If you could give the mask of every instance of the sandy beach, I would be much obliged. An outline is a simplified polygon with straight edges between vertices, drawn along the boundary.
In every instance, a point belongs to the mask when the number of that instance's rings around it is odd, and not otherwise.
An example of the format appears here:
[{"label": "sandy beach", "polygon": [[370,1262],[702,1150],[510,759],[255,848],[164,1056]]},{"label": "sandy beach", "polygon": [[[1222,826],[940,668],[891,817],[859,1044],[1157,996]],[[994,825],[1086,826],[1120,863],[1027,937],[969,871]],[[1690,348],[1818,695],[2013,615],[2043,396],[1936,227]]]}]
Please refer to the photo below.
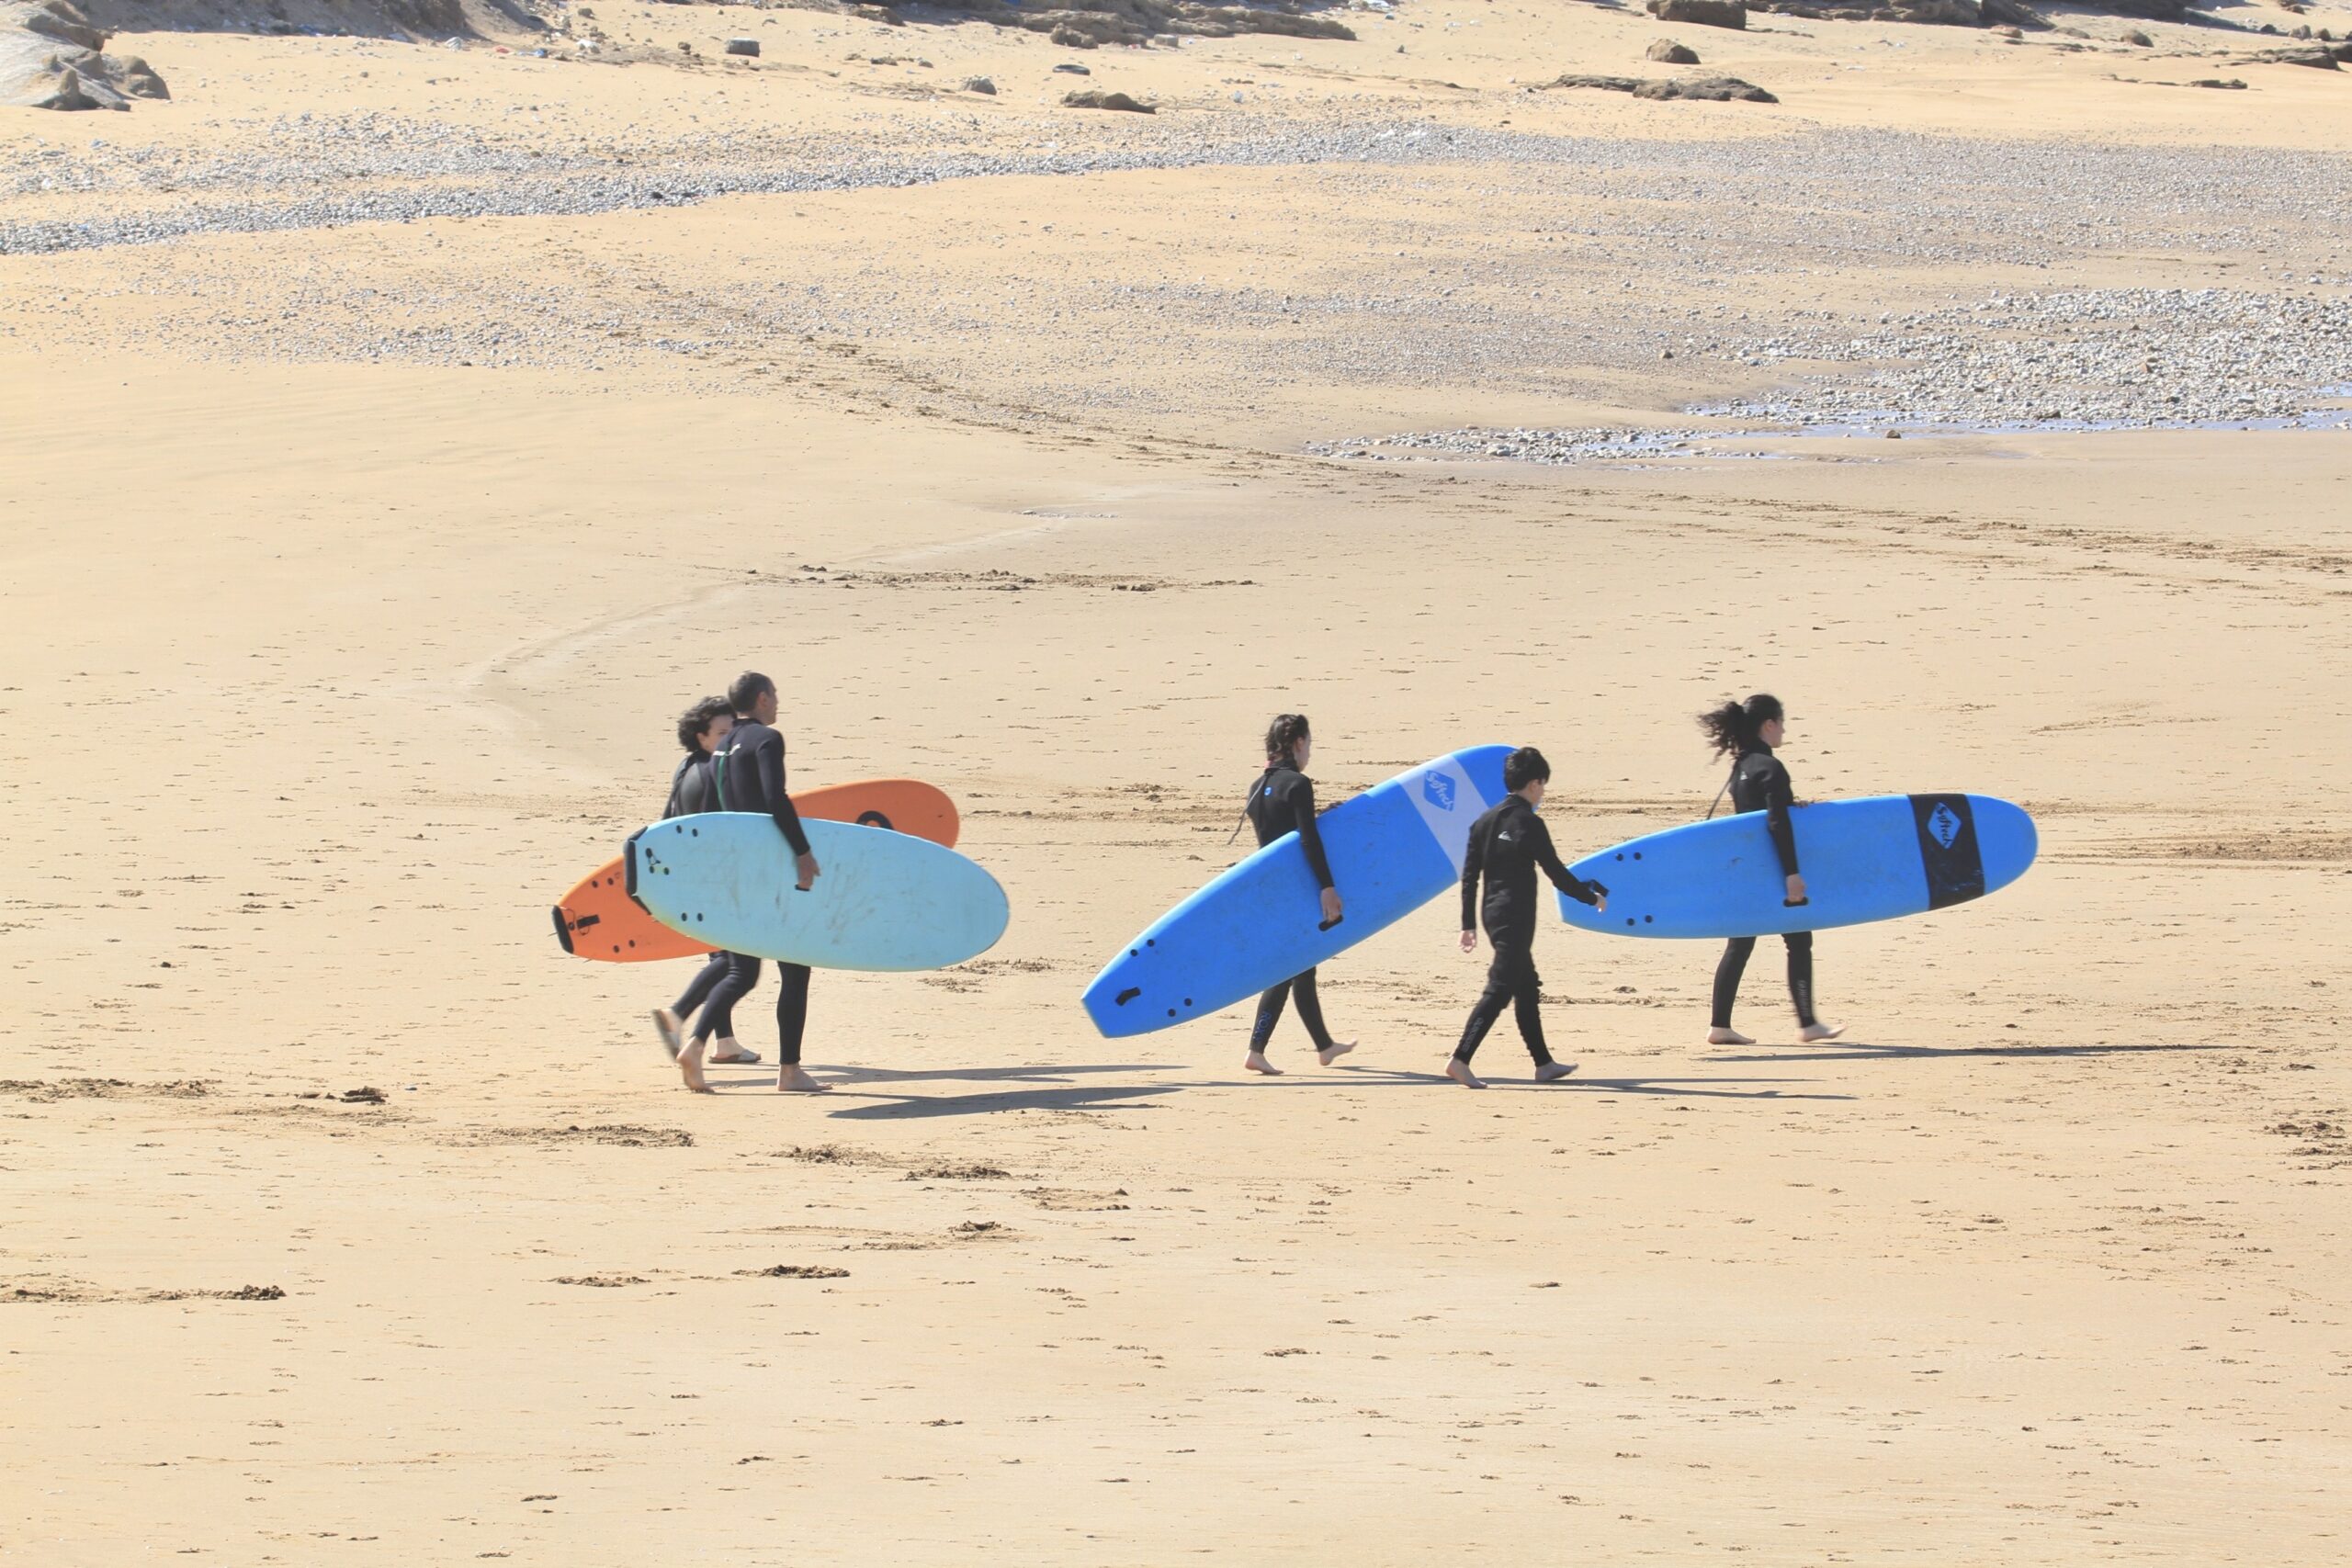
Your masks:
[{"label": "sandy beach", "polygon": [[[0,108],[0,763],[15,823],[0,931],[11,1031],[0,1087],[0,1562],[333,1564],[1576,1562],[2342,1564],[2352,1474],[2352,1058],[2339,1040],[2352,885],[2342,732],[2352,669],[2352,73],[2260,57],[2345,39],[2352,6],[2235,5],[2166,21],[2069,9],[2023,31],[1751,12],[1741,32],[1581,3],[1432,0],[1310,11],[1354,38],[1178,34],[1091,49],[951,10],[618,4],[470,11],[457,46],[376,10],[290,0],[270,28],[217,6],[89,13],[171,87],[119,113]],[[1575,1077],[1539,1089],[1507,1020],[1480,1053],[1484,1096],[1438,1077],[1483,975],[1442,898],[1324,967],[1325,1008],[1358,1050],[1327,1070],[1285,1021],[1270,1080],[1242,1071],[1248,1012],[1106,1043],[1076,998],[1117,944],[1220,870],[1271,714],[1308,712],[1326,803],[1461,745],[1538,744],[1555,766],[1544,818],[1572,855],[1703,815],[1721,778],[1691,716],[1757,689],[1788,700],[1786,761],[1809,798],[1962,788],[2023,803],[2042,833],[2032,873],[1980,903],[1819,937],[1821,1001],[1845,1036],[1799,1046],[1768,941],[1741,1000],[1754,1048],[1703,1045],[1716,946],[1542,932],[1546,1030]],[[926,975],[817,974],[807,1057],[830,1095],[777,1096],[773,1067],[714,1069],[715,1096],[688,1096],[646,1021],[691,966],[585,964],[557,948],[547,907],[662,807],[678,710],[752,667],[777,677],[796,785],[903,773],[947,789],[1013,920],[985,958]],[[1737,77],[1776,102],[1656,101],[1556,79]],[[771,979],[738,1021],[772,1056]],[[1064,107],[1084,89],[1131,94],[1151,115]]]}]

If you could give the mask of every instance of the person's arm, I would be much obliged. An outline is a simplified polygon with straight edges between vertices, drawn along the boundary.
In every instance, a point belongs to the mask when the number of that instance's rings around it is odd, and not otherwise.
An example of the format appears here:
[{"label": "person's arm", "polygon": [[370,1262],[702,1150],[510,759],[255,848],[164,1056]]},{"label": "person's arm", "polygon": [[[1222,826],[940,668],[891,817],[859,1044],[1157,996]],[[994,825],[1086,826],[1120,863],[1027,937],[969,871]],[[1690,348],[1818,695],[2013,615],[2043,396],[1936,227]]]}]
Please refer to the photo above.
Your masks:
[{"label": "person's arm", "polygon": [[1461,928],[1465,938],[1475,935],[1477,892],[1483,868],[1485,846],[1482,822],[1475,825],[1465,843],[1461,886]]},{"label": "person's arm", "polygon": [[1546,827],[1539,818],[1531,818],[1533,858],[1553,885],[1566,896],[1589,906],[1599,906],[1605,892],[1598,884],[1586,882],[1568,872],[1558,856]]},{"label": "person's arm", "polygon": [[1301,776],[1289,791],[1289,800],[1301,845],[1320,889],[1330,890],[1336,888],[1317,825],[1311,782]]},{"label": "person's arm", "polygon": [[762,787],[773,818],[797,856],[806,856],[811,853],[809,843],[786,787],[783,739],[773,730],[759,742],[756,758]]},{"label": "person's arm", "polygon": [[1792,784],[1786,768],[1774,759],[1765,781],[1767,828],[1785,877],[1796,877],[1800,871],[1790,813],[1793,804]]},{"label": "person's arm", "polygon": [[691,813],[692,808],[682,797],[690,769],[695,760],[693,753],[682,760],[674,773],[662,814],[663,820]]}]

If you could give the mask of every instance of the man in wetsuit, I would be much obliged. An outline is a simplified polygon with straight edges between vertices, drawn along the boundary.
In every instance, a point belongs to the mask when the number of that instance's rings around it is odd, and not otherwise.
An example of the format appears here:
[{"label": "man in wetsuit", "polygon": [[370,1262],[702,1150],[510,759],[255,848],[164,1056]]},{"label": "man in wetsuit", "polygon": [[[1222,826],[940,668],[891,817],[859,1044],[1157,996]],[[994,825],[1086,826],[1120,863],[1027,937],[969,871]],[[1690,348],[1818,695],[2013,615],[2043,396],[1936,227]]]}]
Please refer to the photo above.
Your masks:
[{"label": "man in wetsuit", "polygon": [[[1472,826],[1465,849],[1461,885],[1463,952],[1476,950],[1477,916],[1482,913],[1494,953],[1486,987],[1472,1010],[1445,1073],[1468,1089],[1487,1087],[1471,1069],[1472,1057],[1507,1004],[1514,1008],[1518,1027],[1535,1065],[1535,1081],[1547,1084],[1568,1077],[1576,1068],[1553,1060],[1544,1042],[1540,1013],[1541,982],[1532,959],[1532,943],[1540,914],[1536,874],[1539,869],[1559,891],[1586,904],[1605,909],[1606,886],[1577,878],[1563,866],[1538,811],[1551,770],[1534,748],[1520,748],[1506,760],[1503,778],[1510,794]],[[1477,897],[1482,877],[1486,886],[1483,905]]]},{"label": "man in wetsuit", "polygon": [[[821,871],[786,790],[784,739],[775,727],[779,708],[776,684],[763,674],[747,671],[734,681],[729,694],[739,718],[714,764],[724,810],[768,814],[796,856],[797,888],[808,892]],[[779,1036],[779,1091],[822,1092],[831,1087],[812,1077],[799,1066],[809,978],[808,966],[779,962],[777,967],[781,989],[776,1010]],[[756,984],[761,960],[752,955],[732,954],[727,976],[714,988],[690,1052],[705,1039],[713,1010],[727,1010]],[[681,1053],[684,1069],[688,1053]]]}]

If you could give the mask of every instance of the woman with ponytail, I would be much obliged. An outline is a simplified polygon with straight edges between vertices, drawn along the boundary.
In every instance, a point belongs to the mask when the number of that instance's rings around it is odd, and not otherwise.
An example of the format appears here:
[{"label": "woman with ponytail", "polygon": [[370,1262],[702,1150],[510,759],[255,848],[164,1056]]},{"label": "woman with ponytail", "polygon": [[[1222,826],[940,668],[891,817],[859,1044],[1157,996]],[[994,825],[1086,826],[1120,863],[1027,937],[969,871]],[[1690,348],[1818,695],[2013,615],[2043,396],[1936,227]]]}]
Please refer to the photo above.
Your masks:
[{"label": "woman with ponytail", "polygon": [[[1785,902],[1795,907],[1807,901],[1790,813],[1795,804],[1790,773],[1774,753],[1785,735],[1785,716],[1781,702],[1769,694],[1757,694],[1744,703],[1729,702],[1698,716],[1716,756],[1735,759],[1726,786],[1736,813],[1762,811],[1785,883]],[[1798,1043],[1808,1043],[1836,1038],[1843,1030],[1819,1021],[1814,1007],[1812,932],[1785,933],[1788,984],[1800,1027]],[[1732,1010],[1756,937],[1732,938],[1718,965],[1713,985],[1712,1024],[1706,1043],[1720,1045],[1751,1045],[1757,1043],[1731,1028]]]},{"label": "woman with ponytail", "polygon": [[[1313,786],[1304,773],[1311,755],[1311,734],[1304,715],[1283,714],[1273,719],[1265,738],[1266,766],[1244,807],[1261,848],[1295,830],[1320,889],[1320,922],[1327,928],[1340,920],[1342,909],[1317,829]],[[1310,969],[1263,992],[1252,1030],[1245,1067],[1266,1076],[1280,1076],[1283,1070],[1270,1064],[1265,1046],[1289,999],[1295,998],[1298,1015],[1315,1044],[1319,1064],[1327,1066],[1354,1047],[1354,1043],[1334,1043],[1325,1024],[1317,990],[1315,968]]]}]

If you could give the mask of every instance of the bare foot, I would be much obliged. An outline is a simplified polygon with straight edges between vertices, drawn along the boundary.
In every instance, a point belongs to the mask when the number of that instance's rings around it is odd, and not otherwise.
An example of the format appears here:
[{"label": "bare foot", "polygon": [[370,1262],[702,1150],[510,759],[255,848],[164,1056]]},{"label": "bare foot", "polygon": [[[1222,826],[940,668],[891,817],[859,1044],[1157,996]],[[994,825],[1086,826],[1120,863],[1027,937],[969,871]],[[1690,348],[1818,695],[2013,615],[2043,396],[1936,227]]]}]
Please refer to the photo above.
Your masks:
[{"label": "bare foot", "polygon": [[1534,1080],[1539,1083],[1552,1083],[1566,1078],[1577,1070],[1577,1063],[1561,1063],[1557,1061],[1538,1066],[1534,1073]]},{"label": "bare foot", "polygon": [[651,1018],[669,1060],[675,1061],[682,1048],[683,1022],[674,1011],[666,1007],[652,1010]]},{"label": "bare foot", "polygon": [[1274,1066],[1261,1052],[1253,1051],[1249,1054],[1245,1060],[1245,1068],[1267,1076],[1283,1076],[1284,1070]]},{"label": "bare foot", "polygon": [[797,1093],[818,1093],[830,1091],[832,1086],[816,1079],[796,1065],[787,1064],[781,1066],[776,1089],[779,1092]]},{"label": "bare foot", "polygon": [[1844,1026],[1816,1023],[1804,1027],[1799,1032],[1798,1043],[1813,1043],[1837,1039],[1844,1031]]},{"label": "bare foot", "polygon": [[1472,1072],[1468,1065],[1457,1058],[1449,1057],[1445,1070],[1447,1077],[1464,1087],[1476,1089],[1487,1089],[1487,1085]]},{"label": "bare foot", "polygon": [[1706,1043],[1713,1045],[1752,1046],[1758,1043],[1753,1039],[1726,1027],[1710,1028]]},{"label": "bare foot", "polygon": [[1318,1050],[1317,1054],[1318,1064],[1329,1067],[1338,1057],[1354,1050],[1357,1043],[1353,1042],[1336,1043],[1329,1048]]},{"label": "bare foot", "polygon": [[685,1086],[690,1091],[700,1093],[713,1092],[703,1074],[703,1056],[705,1043],[699,1039],[686,1043],[675,1059]]},{"label": "bare foot", "polygon": [[709,1059],[715,1065],[751,1065],[760,1063],[761,1057],[757,1053],[743,1047],[731,1036],[718,1038],[715,1043],[718,1048]]}]

